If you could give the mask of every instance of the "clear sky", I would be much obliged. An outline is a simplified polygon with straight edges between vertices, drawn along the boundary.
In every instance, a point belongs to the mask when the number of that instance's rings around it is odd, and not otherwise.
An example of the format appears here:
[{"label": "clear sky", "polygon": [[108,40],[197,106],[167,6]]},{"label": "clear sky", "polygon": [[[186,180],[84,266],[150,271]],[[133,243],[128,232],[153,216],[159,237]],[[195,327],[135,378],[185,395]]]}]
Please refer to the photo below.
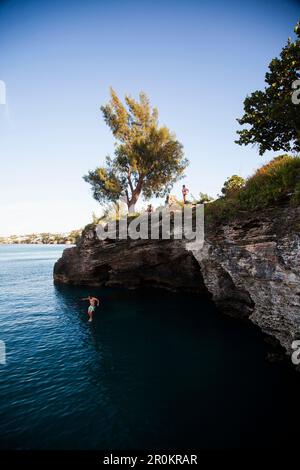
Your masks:
[{"label": "clear sky", "polygon": [[[246,178],[258,166],[273,157],[274,152],[259,158],[257,149],[237,146],[234,142],[237,125],[236,118],[242,115],[243,100],[247,94],[264,86],[264,77],[269,61],[278,54],[299,19],[300,3],[295,0],[220,1],[116,0],[55,1],[8,0],[0,2],[0,79],[5,81],[7,89],[7,105],[0,105],[0,235],[46,231],[66,231],[81,227],[90,222],[92,211],[99,211],[99,206],[92,198],[89,185],[82,180],[82,175],[102,163],[105,156],[113,153],[113,139],[102,118],[99,107],[108,100],[110,85],[122,96],[126,93],[136,96],[140,90],[145,91],[159,111],[161,124],[166,124],[183,144],[190,163],[184,182],[195,196],[201,191],[216,196],[228,176],[236,173]],[[173,194],[180,195],[181,182],[174,187]]]}]

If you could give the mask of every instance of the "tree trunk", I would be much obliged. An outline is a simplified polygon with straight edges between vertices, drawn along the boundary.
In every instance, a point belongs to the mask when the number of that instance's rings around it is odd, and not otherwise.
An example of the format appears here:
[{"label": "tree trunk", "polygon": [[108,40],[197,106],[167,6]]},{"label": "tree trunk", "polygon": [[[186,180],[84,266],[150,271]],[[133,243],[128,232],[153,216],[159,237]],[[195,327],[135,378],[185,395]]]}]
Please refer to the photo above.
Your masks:
[{"label": "tree trunk", "polygon": [[131,214],[135,212],[135,202],[133,202],[132,199],[128,205],[128,210],[129,214]]},{"label": "tree trunk", "polygon": [[[128,209],[129,214],[131,214],[135,212],[135,205],[140,195],[142,190],[143,178],[144,177],[140,177],[136,187],[133,192],[130,200],[128,197]],[[127,198],[128,196],[128,194],[127,192]]]},{"label": "tree trunk", "polygon": [[136,189],[133,194],[133,195],[131,199],[128,203],[128,212],[131,214],[135,212],[135,205],[140,195],[141,190],[138,190]]}]

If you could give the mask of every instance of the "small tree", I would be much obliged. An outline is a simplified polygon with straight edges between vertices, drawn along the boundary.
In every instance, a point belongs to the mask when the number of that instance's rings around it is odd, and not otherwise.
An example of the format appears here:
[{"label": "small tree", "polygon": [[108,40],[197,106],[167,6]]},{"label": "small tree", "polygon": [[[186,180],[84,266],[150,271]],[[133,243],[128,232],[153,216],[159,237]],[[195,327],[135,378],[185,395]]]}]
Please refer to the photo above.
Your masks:
[{"label": "small tree", "polygon": [[106,165],[95,169],[84,176],[84,180],[91,184],[94,198],[100,202],[116,202],[121,196],[125,199],[130,213],[134,212],[136,203],[141,194],[147,199],[153,196],[162,197],[169,193],[174,183],[181,178],[188,163],[183,154],[183,146],[170,132],[168,128],[164,126],[160,127],[158,123],[158,113],[156,108],[152,109],[145,93],[140,93],[138,102],[129,96],[125,96],[125,106],[111,88],[111,101],[106,105],[101,107],[105,122],[110,128],[116,140],[114,158],[106,157]]},{"label": "small tree", "polygon": [[215,199],[206,193],[200,192],[198,197],[191,196],[193,197],[193,203],[198,204],[203,204],[211,202]]},{"label": "small tree", "polygon": [[204,193],[200,192],[199,195],[199,203],[202,204],[211,202],[215,199],[214,198],[206,193]]},{"label": "small tree", "polygon": [[240,189],[245,185],[245,180],[241,177],[237,175],[233,175],[226,180],[221,191],[224,196],[228,196],[232,195]]},{"label": "small tree", "polygon": [[297,38],[293,43],[289,37],[287,44],[282,50],[279,58],[274,58],[269,65],[269,70],[265,76],[265,81],[267,85],[263,91],[256,91],[246,98],[244,102],[244,114],[242,118],[237,120],[240,125],[247,125],[251,127],[236,132],[239,134],[239,139],[234,141],[240,145],[258,144],[260,156],[267,150],[279,151],[280,150],[300,152],[300,105],[293,102],[292,96],[295,91],[292,87],[300,77],[300,22],[294,27]]}]

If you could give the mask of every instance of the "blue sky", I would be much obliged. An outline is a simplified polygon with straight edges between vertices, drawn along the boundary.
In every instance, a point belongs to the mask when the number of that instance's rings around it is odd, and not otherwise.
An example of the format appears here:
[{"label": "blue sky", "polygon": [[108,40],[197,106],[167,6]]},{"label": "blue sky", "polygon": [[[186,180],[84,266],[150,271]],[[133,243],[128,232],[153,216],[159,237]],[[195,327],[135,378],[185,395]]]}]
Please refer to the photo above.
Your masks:
[{"label": "blue sky", "polygon": [[[105,155],[113,153],[113,139],[102,118],[99,107],[108,100],[110,85],[122,96],[126,93],[137,96],[140,90],[145,91],[159,111],[160,122],[168,126],[183,144],[190,163],[184,182],[195,196],[201,191],[217,196],[227,176],[238,174],[247,177],[255,168],[276,155],[272,152],[261,158],[255,148],[240,147],[233,142],[238,128],[236,118],[242,115],[243,100],[247,94],[264,86],[264,77],[269,61],[278,54],[299,19],[300,4],[297,0],[273,1],[266,0],[246,2],[226,1],[120,1],[32,1],[9,0],[0,2],[0,79],[5,81],[7,89],[7,105],[0,105],[0,235],[46,231],[65,231],[81,227],[90,221],[92,212],[99,211],[99,206],[92,198],[89,186],[81,176],[103,162]],[[173,194],[180,195],[181,182],[174,187]]]}]

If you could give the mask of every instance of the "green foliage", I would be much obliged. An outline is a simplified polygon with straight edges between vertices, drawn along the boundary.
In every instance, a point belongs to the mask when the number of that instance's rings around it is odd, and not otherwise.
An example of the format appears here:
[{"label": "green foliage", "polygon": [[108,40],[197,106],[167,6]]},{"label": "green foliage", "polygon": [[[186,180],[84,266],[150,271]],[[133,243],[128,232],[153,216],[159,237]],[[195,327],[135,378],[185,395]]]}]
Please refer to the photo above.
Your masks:
[{"label": "green foliage", "polygon": [[238,203],[240,208],[245,209],[254,209],[264,207],[280,201],[290,197],[292,202],[296,202],[299,198],[300,168],[300,157],[293,157],[286,155],[275,157],[272,161],[258,169],[254,175],[248,179],[244,190],[238,192]]},{"label": "green foliage", "polygon": [[124,207],[126,205],[118,200],[117,202],[107,203],[104,208],[102,217],[98,218],[95,225],[100,222],[107,221],[119,220],[122,216],[126,215],[127,212]]},{"label": "green foliage", "polygon": [[214,198],[210,196],[206,193],[200,192],[198,197],[193,197],[193,203],[196,204],[202,204],[211,202],[215,199]]},{"label": "green foliage", "polygon": [[239,138],[236,142],[240,145],[257,144],[261,156],[265,151],[272,150],[276,151],[280,150],[298,152],[300,151],[300,105],[293,104],[292,99],[292,83],[300,78],[300,22],[294,27],[297,38],[293,43],[289,37],[287,44],[282,50],[279,57],[273,59],[269,65],[269,70],[265,76],[266,88],[262,91],[256,91],[246,98],[244,102],[244,114],[242,118],[237,120],[240,125],[247,125],[251,127],[237,131]]},{"label": "green foliage", "polygon": [[74,230],[69,233],[68,240],[73,244],[77,244],[79,241],[81,236],[82,230]]},{"label": "green foliage", "polygon": [[89,171],[87,175],[83,176],[85,181],[91,184],[93,193],[93,197],[99,202],[109,202],[107,201],[116,202],[121,195],[123,188],[118,173],[113,162],[110,157],[106,157],[106,168],[102,167],[98,167],[93,171]]},{"label": "green foliage", "polygon": [[207,216],[208,220],[214,220],[225,221],[234,217],[240,211],[248,211],[263,208],[286,201],[292,204],[300,204],[300,156],[294,157],[286,155],[275,157],[272,161],[258,169],[246,182],[244,186],[235,192],[230,193],[214,202],[207,207]]},{"label": "green foliage", "polygon": [[245,185],[245,180],[241,177],[237,175],[233,175],[226,180],[221,191],[224,196],[228,196],[231,195],[236,192],[240,189]]},{"label": "green foliage", "polygon": [[83,230],[85,232],[90,230],[94,230],[99,223],[106,225],[107,223],[116,222],[118,227],[118,221],[123,217],[127,216],[128,223],[133,219],[139,216],[141,214],[138,212],[133,212],[128,215],[126,209],[125,211],[126,204],[119,201],[115,202],[108,202],[102,207],[103,211],[102,215],[98,216],[94,213],[92,213],[92,221],[85,226]]},{"label": "green foliage", "polygon": [[144,93],[140,93],[139,102],[128,96],[125,97],[125,106],[111,88],[111,99],[109,103],[101,108],[105,121],[110,128],[116,140],[114,158],[106,157],[106,165],[89,172],[84,178],[92,187],[94,198],[100,202],[115,202],[123,195],[128,206],[133,207],[142,192],[146,199],[153,196],[162,197],[169,193],[174,183],[180,179],[188,163],[183,154],[183,146],[170,132],[166,126],[160,127],[158,123],[158,113],[156,108],[152,109],[148,99]]},{"label": "green foliage", "polygon": [[214,223],[218,222],[220,223],[225,222],[233,218],[237,213],[239,209],[235,198],[223,198],[223,197],[216,200],[210,204],[206,205],[205,210],[205,218],[206,222],[214,222]]}]

